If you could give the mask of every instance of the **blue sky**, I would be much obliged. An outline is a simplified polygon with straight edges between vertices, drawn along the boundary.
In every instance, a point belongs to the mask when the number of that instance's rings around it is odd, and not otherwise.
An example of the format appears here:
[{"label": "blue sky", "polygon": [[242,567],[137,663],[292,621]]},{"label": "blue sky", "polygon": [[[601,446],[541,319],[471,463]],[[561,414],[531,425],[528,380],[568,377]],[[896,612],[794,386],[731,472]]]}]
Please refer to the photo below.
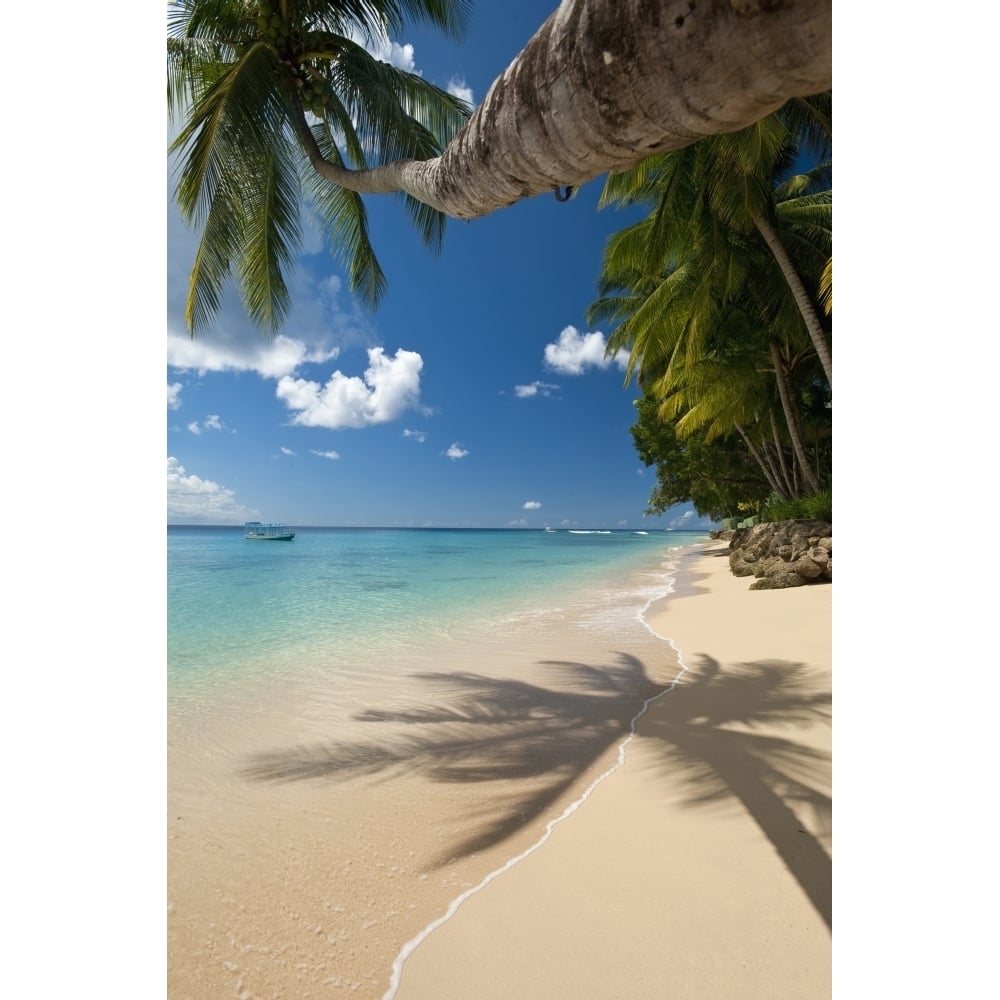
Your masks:
[{"label": "blue sky", "polygon": [[[305,250],[290,280],[295,306],[278,337],[266,339],[245,319],[235,293],[229,296],[214,326],[192,341],[183,325],[183,301],[196,238],[170,205],[168,237],[168,523],[236,523],[257,518],[318,525],[505,527],[706,527],[687,505],[655,518],[643,515],[656,473],[639,462],[629,433],[637,390],[624,384],[623,360],[603,357],[607,331],[585,323],[607,237],[638,216],[612,210],[596,211],[602,181],[595,179],[566,204],[544,195],[466,224],[449,220],[440,256],[423,246],[395,196],[366,197],[373,243],[389,280],[389,293],[374,314],[353,302],[342,269],[308,224]],[[552,10],[551,0],[516,5],[476,4],[469,31],[460,42],[416,26],[386,43],[383,57],[477,103]]]}]

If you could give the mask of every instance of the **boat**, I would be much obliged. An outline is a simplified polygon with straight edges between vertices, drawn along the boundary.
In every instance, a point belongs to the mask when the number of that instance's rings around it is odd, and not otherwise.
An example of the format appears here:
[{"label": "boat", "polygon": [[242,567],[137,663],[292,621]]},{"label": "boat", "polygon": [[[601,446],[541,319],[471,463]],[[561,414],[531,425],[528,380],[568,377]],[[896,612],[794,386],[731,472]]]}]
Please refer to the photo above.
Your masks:
[{"label": "boat", "polygon": [[290,530],[286,524],[280,523],[265,523],[257,521],[244,523],[244,540],[266,540],[289,541],[294,540],[295,532]]}]

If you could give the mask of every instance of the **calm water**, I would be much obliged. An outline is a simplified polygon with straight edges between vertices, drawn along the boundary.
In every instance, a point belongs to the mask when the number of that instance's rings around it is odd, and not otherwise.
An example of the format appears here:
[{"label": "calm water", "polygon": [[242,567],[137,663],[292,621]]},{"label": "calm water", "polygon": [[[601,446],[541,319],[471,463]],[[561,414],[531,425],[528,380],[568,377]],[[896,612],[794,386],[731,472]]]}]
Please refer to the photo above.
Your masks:
[{"label": "calm water", "polygon": [[704,533],[615,531],[583,533],[568,531],[298,528],[294,542],[245,542],[241,528],[172,527],[168,529],[168,688],[174,710],[210,697],[215,689],[256,679],[275,683],[319,669],[345,680],[401,669],[416,651],[444,637],[474,642],[476,634],[495,636],[499,630],[515,630],[554,615],[561,624],[599,631],[616,630],[625,619],[633,621],[650,601],[669,592],[672,551],[704,540]]},{"label": "calm water", "polygon": [[246,542],[239,528],[176,528],[168,530],[169,874],[171,997],[286,996],[303,1000],[331,996],[331,983],[364,1000],[383,999],[403,950],[445,914],[455,899],[539,843],[548,825],[609,768],[645,699],[677,678],[674,648],[647,627],[642,616],[650,603],[670,593],[679,554],[705,540],[702,533],[431,530],[299,529],[293,542]]}]

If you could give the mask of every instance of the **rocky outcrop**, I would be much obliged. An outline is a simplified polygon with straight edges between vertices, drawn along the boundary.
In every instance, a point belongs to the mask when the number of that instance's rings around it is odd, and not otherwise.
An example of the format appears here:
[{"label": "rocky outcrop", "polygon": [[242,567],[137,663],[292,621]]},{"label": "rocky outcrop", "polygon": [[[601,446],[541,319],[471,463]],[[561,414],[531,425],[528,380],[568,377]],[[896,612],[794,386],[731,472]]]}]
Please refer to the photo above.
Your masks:
[{"label": "rocky outcrop", "polygon": [[778,589],[832,581],[832,525],[826,521],[793,520],[759,524],[748,528],[728,529],[711,533],[712,538],[728,538],[730,542],[730,566],[734,576],[755,576],[751,590]]}]

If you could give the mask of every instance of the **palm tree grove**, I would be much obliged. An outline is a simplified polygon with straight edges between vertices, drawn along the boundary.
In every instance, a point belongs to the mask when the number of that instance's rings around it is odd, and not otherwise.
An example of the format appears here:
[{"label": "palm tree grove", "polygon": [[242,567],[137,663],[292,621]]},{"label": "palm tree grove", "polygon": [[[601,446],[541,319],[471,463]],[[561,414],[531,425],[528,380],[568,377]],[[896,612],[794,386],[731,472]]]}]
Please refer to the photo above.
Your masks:
[{"label": "palm tree grove", "polygon": [[[601,207],[633,206],[645,215],[609,239],[587,318],[608,330],[608,353],[628,352],[627,382],[639,386],[632,437],[641,461],[657,470],[648,513],[691,500],[697,512],[733,527],[762,520],[832,517],[832,99],[829,66],[808,53],[787,54],[782,39],[794,15],[796,31],[828,31],[829,5],[808,2],[758,18],[756,47],[773,46],[767,98],[689,73],[690,91],[662,97],[686,108],[732,106],[714,122],[701,115],[701,135],[647,109],[602,118],[606,131],[583,121],[594,155],[572,171],[557,147],[514,148],[522,140],[504,131],[502,103],[520,100],[558,112],[558,81],[581,59],[581,79],[593,78],[592,53],[614,70],[600,23],[635,25],[654,41],[671,26],[644,29],[639,0],[594,0],[588,5],[593,45],[565,45],[565,22],[584,1],[568,0],[540,29],[476,111],[451,94],[370,54],[365,42],[419,21],[458,38],[474,13],[467,0],[171,0],[168,38],[168,106],[174,128],[175,200],[185,220],[201,235],[189,279],[186,319],[192,337],[210,328],[225,286],[235,283],[247,313],[264,334],[277,333],[290,307],[286,278],[302,242],[303,211],[315,212],[358,300],[375,309],[388,284],[367,229],[364,197],[395,192],[427,245],[441,245],[446,217],[472,218],[522,198],[604,176]],[[707,18],[707,44],[730,52],[735,31],[751,30],[722,13]],[[638,73],[656,82],[658,51],[649,43]],[[525,98],[529,82],[547,101]]]}]

